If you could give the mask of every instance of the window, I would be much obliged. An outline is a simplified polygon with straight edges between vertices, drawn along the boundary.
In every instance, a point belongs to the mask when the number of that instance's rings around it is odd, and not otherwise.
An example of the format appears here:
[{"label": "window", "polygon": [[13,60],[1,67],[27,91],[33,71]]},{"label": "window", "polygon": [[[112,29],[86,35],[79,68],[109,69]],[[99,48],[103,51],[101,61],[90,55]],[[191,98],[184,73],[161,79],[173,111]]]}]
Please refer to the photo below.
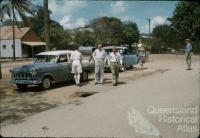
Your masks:
[{"label": "window", "polygon": [[6,45],[3,45],[3,49],[6,49]]},{"label": "window", "polygon": [[67,55],[60,55],[59,60],[58,58],[58,63],[67,62],[68,62],[68,60]]}]

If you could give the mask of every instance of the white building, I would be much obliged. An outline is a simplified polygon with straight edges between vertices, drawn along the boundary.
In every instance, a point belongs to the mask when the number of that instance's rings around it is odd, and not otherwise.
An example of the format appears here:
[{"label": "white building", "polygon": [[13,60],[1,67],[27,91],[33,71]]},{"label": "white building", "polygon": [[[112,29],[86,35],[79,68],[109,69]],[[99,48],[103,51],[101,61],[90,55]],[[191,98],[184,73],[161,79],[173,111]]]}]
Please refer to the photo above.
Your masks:
[{"label": "white building", "polygon": [[[23,27],[19,29],[16,26],[15,29],[15,57],[19,58],[26,57],[31,57],[36,54],[44,50],[45,43],[41,41],[41,39],[32,31],[30,27]],[[0,57],[3,58],[12,58],[13,56],[13,37],[12,26],[1,26],[0,29]]]}]

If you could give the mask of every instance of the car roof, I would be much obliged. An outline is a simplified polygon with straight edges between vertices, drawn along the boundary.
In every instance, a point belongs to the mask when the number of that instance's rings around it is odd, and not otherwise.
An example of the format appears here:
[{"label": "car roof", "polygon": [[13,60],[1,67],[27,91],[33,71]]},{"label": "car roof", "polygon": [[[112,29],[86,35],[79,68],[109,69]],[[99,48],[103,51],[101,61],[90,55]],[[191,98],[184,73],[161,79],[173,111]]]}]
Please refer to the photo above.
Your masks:
[{"label": "car roof", "polygon": [[36,55],[53,55],[57,56],[65,54],[70,54],[74,51],[68,50],[58,50],[54,51],[50,51],[42,52]]},{"label": "car roof", "polygon": [[105,47],[101,48],[105,50],[109,49],[113,49],[111,48],[116,47],[118,49],[129,49],[127,47],[123,47],[122,45],[122,47],[118,46],[105,46],[107,47]]}]

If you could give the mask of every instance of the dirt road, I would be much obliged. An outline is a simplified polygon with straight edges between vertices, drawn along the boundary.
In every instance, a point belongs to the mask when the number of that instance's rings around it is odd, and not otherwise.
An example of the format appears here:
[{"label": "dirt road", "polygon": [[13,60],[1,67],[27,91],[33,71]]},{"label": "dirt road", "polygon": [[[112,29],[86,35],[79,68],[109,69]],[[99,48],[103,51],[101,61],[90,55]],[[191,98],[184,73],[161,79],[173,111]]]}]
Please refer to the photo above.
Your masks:
[{"label": "dirt road", "polygon": [[[22,93],[17,90],[15,86],[8,85],[6,82],[9,78],[1,80],[1,95],[1,111],[4,111],[1,117],[5,117],[1,125],[3,125],[2,133],[8,136],[10,131],[12,131],[14,136],[26,136],[27,134],[33,136],[137,136],[136,130],[131,133],[127,130],[134,129],[130,126],[128,127],[126,131],[120,127],[126,125],[119,123],[123,120],[121,110],[126,110],[125,113],[134,111],[134,114],[139,114],[144,113],[148,105],[156,105],[161,107],[183,105],[197,105],[199,101],[197,100],[199,95],[198,90],[199,60],[199,56],[193,56],[193,71],[186,71],[184,56],[180,55],[152,55],[150,58],[150,62],[145,64],[145,69],[141,71],[136,67],[120,74],[120,85],[116,87],[112,86],[110,73],[106,73],[105,78],[105,84],[102,86],[95,86],[93,81],[94,75],[91,74],[89,82],[80,88],[68,83],[63,83],[55,85],[52,90],[44,91],[46,92],[41,91],[36,87],[32,87],[27,91]],[[146,113],[144,117],[148,116],[156,125],[155,134],[157,132],[167,135],[163,131],[167,126],[163,126],[155,121],[155,117],[151,116]],[[18,123],[23,120],[23,118],[42,111],[49,109],[55,107],[59,107],[26,119],[24,123],[11,126],[8,124]],[[27,129],[27,131],[16,132],[17,125],[23,127],[31,128],[31,130]],[[41,123],[37,124],[32,122],[33,120],[37,122],[38,117],[40,117],[49,113],[53,114],[44,118],[42,117],[43,121],[39,119]],[[60,120],[61,126],[66,126],[62,129],[57,123],[49,121],[53,118],[58,121]],[[73,125],[71,128],[66,123],[62,124],[61,118]],[[82,113],[86,115],[83,121],[80,117],[76,120]],[[87,129],[79,123],[83,122],[87,124]],[[94,122],[90,125],[86,122],[91,120],[98,122]],[[101,124],[98,123],[99,119],[104,119]],[[193,83],[193,85],[187,83],[187,79]],[[174,136],[177,134],[169,129],[167,132],[173,132]],[[191,89],[191,94],[187,94],[188,89]],[[180,95],[183,100],[176,100]],[[107,130],[106,124],[111,128]],[[160,95],[159,91],[164,94],[164,96]],[[35,125],[30,126],[30,121]],[[93,94],[95,96],[86,97]],[[116,121],[117,127],[113,121]],[[66,129],[70,131],[64,131],[63,129]],[[54,126],[50,123],[57,124]],[[166,104],[168,100],[170,104]],[[35,131],[31,131],[33,127]],[[106,120],[111,123],[106,123]],[[51,131],[48,131],[49,127]],[[74,133],[75,131],[80,133]],[[104,105],[108,104],[107,107]]]}]

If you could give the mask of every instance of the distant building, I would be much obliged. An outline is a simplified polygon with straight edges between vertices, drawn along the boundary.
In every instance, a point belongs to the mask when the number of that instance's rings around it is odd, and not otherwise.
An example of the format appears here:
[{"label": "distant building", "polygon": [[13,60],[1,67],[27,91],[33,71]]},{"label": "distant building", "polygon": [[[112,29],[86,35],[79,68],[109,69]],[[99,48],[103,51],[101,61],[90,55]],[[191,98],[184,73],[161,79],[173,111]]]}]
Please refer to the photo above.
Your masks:
[{"label": "distant building", "polygon": [[96,46],[80,46],[79,49],[80,52],[86,55],[92,54],[93,50],[95,47]]},{"label": "distant building", "polygon": [[[32,31],[30,27],[23,27],[19,29],[15,25],[15,57],[19,58],[26,57],[31,57],[36,54],[42,51],[44,51],[46,43],[41,41],[41,39]],[[4,26],[0,27],[0,57],[3,58],[9,58],[13,57],[13,35],[12,26]]]},{"label": "distant building", "polygon": [[142,42],[147,42],[147,41],[152,39],[151,35],[150,37],[149,34],[140,34],[140,38]]}]

